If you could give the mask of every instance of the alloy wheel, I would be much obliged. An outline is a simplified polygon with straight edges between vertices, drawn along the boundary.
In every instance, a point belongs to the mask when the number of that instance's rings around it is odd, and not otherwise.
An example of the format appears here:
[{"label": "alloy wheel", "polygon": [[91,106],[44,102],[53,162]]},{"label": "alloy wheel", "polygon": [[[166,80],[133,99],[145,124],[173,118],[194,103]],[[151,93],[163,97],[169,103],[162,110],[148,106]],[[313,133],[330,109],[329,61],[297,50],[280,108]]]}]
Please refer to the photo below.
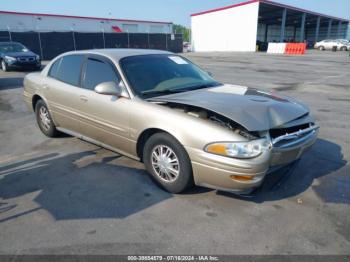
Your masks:
[{"label": "alloy wheel", "polygon": [[40,108],[39,115],[41,124],[43,128],[47,131],[49,130],[51,126],[51,122],[49,114],[47,109],[45,109],[47,108],[43,106],[41,107]]},{"label": "alloy wheel", "polygon": [[3,71],[7,71],[7,67],[6,64],[4,60],[2,60],[1,63],[1,67]]},{"label": "alloy wheel", "polygon": [[179,160],[174,151],[169,147],[165,145],[157,145],[152,151],[151,158],[151,162],[153,169],[159,178],[165,182],[171,182],[175,181],[178,177],[180,172],[180,167]]}]

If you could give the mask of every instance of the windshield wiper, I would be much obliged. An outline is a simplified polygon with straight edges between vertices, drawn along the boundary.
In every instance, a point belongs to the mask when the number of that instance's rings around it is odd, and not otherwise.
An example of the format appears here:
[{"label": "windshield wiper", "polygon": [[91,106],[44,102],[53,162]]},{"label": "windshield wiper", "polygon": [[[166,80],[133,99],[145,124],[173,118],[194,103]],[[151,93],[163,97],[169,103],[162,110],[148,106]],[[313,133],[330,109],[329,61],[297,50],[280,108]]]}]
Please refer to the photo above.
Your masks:
[{"label": "windshield wiper", "polygon": [[191,91],[208,88],[213,87],[220,85],[220,83],[212,83],[208,84],[203,84],[185,87],[183,88],[178,88],[162,90],[157,91],[155,90],[146,91],[142,93],[143,96],[150,95],[163,95],[179,93],[184,92]]},{"label": "windshield wiper", "polygon": [[150,90],[152,91],[147,91],[142,93],[143,96],[150,95],[161,95],[172,94],[182,92],[184,91],[175,90],[177,89],[171,90],[172,89],[168,89],[166,90],[162,90],[158,91],[154,90],[155,91]]},{"label": "windshield wiper", "polygon": [[[202,89],[213,87],[220,85],[219,83],[211,83],[209,84],[203,84],[191,86],[179,89],[172,89],[180,92],[191,91]],[[171,88],[170,90],[172,90]]]}]

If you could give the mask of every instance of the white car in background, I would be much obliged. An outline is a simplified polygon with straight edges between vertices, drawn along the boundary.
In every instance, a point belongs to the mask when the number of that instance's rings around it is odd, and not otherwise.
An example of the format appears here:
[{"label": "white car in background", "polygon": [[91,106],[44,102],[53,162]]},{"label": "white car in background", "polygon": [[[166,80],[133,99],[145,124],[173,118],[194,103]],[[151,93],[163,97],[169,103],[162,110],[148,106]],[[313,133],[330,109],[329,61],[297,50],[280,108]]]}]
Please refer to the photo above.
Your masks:
[{"label": "white car in background", "polygon": [[331,50],[336,46],[338,51],[339,50],[342,51],[346,51],[350,50],[350,45],[349,41],[341,39],[334,40],[328,39],[327,39],[316,43],[314,47],[317,49],[322,51],[327,50]]},{"label": "white car in background", "polygon": [[183,52],[191,52],[191,44],[188,42],[184,42],[183,45]]}]

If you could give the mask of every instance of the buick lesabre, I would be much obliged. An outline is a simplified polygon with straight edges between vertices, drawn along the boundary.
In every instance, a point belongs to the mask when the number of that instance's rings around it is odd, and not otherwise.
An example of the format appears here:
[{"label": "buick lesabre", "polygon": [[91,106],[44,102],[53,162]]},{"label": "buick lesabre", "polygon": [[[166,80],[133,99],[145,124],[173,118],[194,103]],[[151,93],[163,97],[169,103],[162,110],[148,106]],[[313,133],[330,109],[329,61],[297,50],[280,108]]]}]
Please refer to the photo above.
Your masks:
[{"label": "buick lesabre", "polygon": [[241,86],[220,83],[212,78],[209,74],[185,58],[165,51],[128,49],[106,49],[71,52],[61,55],[51,61],[42,72],[28,74],[24,81],[24,99],[29,108],[34,111],[39,127],[44,134],[54,138],[59,132],[63,132],[143,162],[148,172],[160,186],[172,193],[179,193],[195,185],[242,194],[247,193],[260,186],[272,169],[289,164],[297,160],[317,140],[318,128],[308,109],[304,104],[283,96]]}]

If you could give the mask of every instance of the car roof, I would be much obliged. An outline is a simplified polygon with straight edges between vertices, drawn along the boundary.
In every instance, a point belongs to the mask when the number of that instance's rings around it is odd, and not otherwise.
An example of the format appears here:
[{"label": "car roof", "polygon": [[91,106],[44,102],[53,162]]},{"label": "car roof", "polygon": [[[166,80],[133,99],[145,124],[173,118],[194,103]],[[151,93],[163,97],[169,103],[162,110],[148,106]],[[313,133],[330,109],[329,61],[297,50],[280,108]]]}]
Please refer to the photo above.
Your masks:
[{"label": "car roof", "polygon": [[113,49],[95,49],[89,50],[73,51],[65,53],[64,55],[79,54],[94,54],[99,55],[106,56],[118,61],[126,57],[142,55],[159,54],[173,54],[173,53],[166,51],[161,50],[145,49],[135,49],[119,48],[115,48]]}]

